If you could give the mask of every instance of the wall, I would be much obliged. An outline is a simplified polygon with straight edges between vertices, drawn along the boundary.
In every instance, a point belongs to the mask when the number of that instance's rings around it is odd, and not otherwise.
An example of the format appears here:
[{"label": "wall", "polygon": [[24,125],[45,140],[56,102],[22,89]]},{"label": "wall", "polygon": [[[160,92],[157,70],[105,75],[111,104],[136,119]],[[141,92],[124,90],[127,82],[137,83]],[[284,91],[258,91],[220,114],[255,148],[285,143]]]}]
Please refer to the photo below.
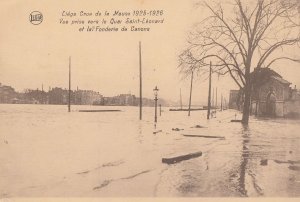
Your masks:
[{"label": "wall", "polygon": [[286,112],[285,111],[285,101],[289,99],[290,95],[290,90],[288,85],[280,83],[280,82],[274,79],[270,79],[268,82],[263,85],[258,89],[257,94],[258,94],[260,99],[259,100],[257,108],[257,115],[256,112],[256,100],[252,101],[251,110],[252,114],[260,116],[262,116],[266,114],[266,102],[267,96],[270,90],[271,85],[272,86],[276,97],[276,115],[277,117],[281,117],[285,116]]},{"label": "wall", "polygon": [[284,117],[291,118],[300,118],[300,100],[289,100],[284,103]]}]

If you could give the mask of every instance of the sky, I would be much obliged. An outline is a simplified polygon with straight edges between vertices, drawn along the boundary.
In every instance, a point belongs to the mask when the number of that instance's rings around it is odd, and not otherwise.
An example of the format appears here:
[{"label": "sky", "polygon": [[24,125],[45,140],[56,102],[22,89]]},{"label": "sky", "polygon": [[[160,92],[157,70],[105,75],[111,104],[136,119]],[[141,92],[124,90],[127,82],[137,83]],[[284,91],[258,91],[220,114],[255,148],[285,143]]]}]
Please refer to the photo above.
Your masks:
[{"label": "sky", "polygon": [[[0,83],[7,85],[11,85],[18,91],[22,91],[27,88],[33,89],[40,88],[43,84],[45,91],[50,87],[56,87],[68,88],[68,74],[69,56],[71,56],[72,70],[72,89],[88,89],[98,91],[105,96],[112,96],[125,93],[139,94],[139,55],[138,42],[142,43],[143,95],[149,98],[153,98],[153,88],[157,85],[160,90],[158,96],[168,100],[178,101],[180,88],[182,92],[183,103],[188,104],[190,78],[183,80],[178,67],[178,56],[187,44],[187,37],[194,24],[207,15],[208,11],[194,8],[194,0],[189,1],[171,0],[173,1],[144,0],[84,1],[78,2],[66,0],[62,1],[54,1],[32,0],[28,1],[2,0],[0,4],[0,21],[1,25],[0,38]],[[97,32],[91,33],[79,32],[72,27],[59,24],[62,11],[74,11],[78,12],[82,10],[94,12],[98,10],[119,10],[123,11],[138,9],[163,9],[165,21],[164,25],[152,26],[150,32],[129,32],[125,33]],[[285,62],[276,64],[273,68],[294,85],[300,86],[299,75],[299,65],[291,62]],[[205,77],[196,77],[193,86],[193,105],[207,103],[208,82]],[[218,92],[228,99],[230,89],[238,88],[228,76],[222,77],[213,76],[213,87],[218,87]],[[44,19],[40,25],[33,25],[28,21],[29,15],[34,9],[43,13]],[[299,54],[293,49],[290,54]]]}]

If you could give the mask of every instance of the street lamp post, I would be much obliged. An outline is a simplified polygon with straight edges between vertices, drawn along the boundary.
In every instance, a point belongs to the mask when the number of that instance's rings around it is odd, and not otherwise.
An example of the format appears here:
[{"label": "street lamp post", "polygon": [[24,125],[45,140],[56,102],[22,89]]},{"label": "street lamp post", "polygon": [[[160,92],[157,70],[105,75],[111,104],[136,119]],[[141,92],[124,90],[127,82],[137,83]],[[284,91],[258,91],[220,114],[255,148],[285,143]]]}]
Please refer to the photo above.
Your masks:
[{"label": "street lamp post", "polygon": [[158,98],[157,97],[159,89],[158,90],[157,86],[152,90],[154,91],[155,99],[154,98],[155,102],[155,113],[154,122],[157,123],[157,104]]},{"label": "street lamp post", "polygon": [[159,104],[160,110],[160,117],[161,115],[162,109],[161,108],[161,104]]}]

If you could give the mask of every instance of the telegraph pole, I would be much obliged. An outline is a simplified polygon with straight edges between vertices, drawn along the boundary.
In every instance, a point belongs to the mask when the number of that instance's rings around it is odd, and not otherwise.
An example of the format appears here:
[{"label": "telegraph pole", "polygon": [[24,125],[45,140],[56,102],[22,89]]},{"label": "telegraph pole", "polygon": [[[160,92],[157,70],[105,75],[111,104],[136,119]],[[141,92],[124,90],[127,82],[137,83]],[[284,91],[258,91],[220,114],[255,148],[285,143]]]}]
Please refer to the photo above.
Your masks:
[{"label": "telegraph pole", "polygon": [[157,101],[158,99],[156,94],[155,99],[155,113],[154,122],[157,123]]},{"label": "telegraph pole", "polygon": [[218,104],[217,99],[218,93],[218,89],[216,86],[216,94],[215,107],[215,118],[216,116]]},{"label": "telegraph pole", "polygon": [[190,93],[189,101],[189,105],[188,116],[190,116],[191,106],[192,91],[193,78],[193,74],[194,70],[192,70],[191,79]]},{"label": "telegraph pole", "polygon": [[223,95],[221,93],[221,111],[223,111]]},{"label": "telegraph pole", "polygon": [[159,104],[160,110],[160,117],[161,115],[162,109],[161,108],[161,104]]},{"label": "telegraph pole", "polygon": [[157,105],[158,97],[157,99],[159,89],[157,87],[157,86],[153,89],[155,97],[154,102],[155,100],[155,111],[154,122],[157,123]]},{"label": "telegraph pole", "polygon": [[139,119],[142,120],[142,60],[141,56],[142,58],[141,53],[141,43],[139,40],[139,71],[140,85],[139,83],[140,89],[140,95],[139,106],[140,104],[139,109]]},{"label": "telegraph pole", "polygon": [[72,111],[71,110],[71,55],[69,58],[69,87],[68,102],[68,112]]},{"label": "telegraph pole", "polygon": [[214,98],[214,94],[215,96],[214,89],[213,87],[212,97],[211,104],[214,109],[214,103],[215,105]]},{"label": "telegraph pole", "polygon": [[217,99],[218,93],[218,88],[216,86],[216,96],[215,105],[216,109],[218,105]]},{"label": "telegraph pole", "polygon": [[210,115],[211,103],[211,70],[212,72],[211,67],[211,63],[210,61],[210,65],[209,80],[209,85],[208,100],[208,104],[207,115],[207,119],[210,119]]}]

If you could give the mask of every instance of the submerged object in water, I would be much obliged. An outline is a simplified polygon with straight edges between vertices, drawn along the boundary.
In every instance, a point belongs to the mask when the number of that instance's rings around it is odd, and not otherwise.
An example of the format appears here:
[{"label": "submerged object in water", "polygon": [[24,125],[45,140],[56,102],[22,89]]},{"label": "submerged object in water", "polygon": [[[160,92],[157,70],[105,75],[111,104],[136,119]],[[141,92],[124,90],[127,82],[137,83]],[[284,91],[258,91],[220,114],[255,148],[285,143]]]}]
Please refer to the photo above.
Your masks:
[{"label": "submerged object in water", "polygon": [[184,155],[177,156],[173,157],[166,158],[162,158],[162,163],[171,164],[177,163],[182,161],[187,160],[201,156],[202,156],[202,152],[201,151],[199,152],[191,153]]},{"label": "submerged object in water", "polygon": [[196,135],[182,134],[183,136],[188,137],[195,137],[210,138],[216,138],[225,139],[225,137],[223,136],[215,136],[201,135]]},{"label": "submerged object in water", "polygon": [[121,112],[121,110],[112,110],[106,109],[108,110],[79,110],[79,112]]}]

